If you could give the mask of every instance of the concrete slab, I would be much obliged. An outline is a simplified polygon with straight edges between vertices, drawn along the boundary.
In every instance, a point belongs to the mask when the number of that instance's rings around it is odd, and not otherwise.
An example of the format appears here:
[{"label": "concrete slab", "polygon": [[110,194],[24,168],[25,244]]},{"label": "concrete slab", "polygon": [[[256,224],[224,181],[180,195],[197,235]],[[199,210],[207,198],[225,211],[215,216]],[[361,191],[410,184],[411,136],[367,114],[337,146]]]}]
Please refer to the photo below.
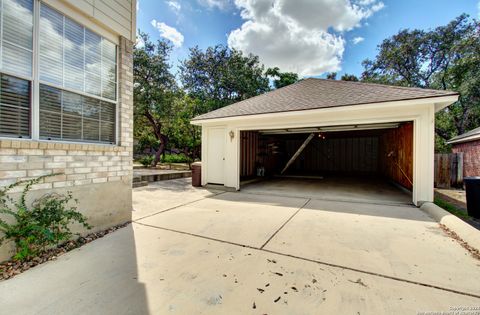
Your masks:
[{"label": "concrete slab", "polygon": [[261,247],[282,225],[289,218],[305,203],[308,199],[233,193],[223,193],[223,194],[201,200],[182,207],[137,221],[143,224],[177,230],[250,246]]},{"label": "concrete slab", "polygon": [[2,314],[49,314],[219,314],[417,314],[423,311],[449,311],[454,306],[471,307],[479,306],[477,298],[427,287],[341,269],[284,256],[139,225],[134,224],[60,257],[59,259],[37,267],[8,281],[0,282],[0,301]]},{"label": "concrete slab", "polygon": [[288,178],[276,178],[250,184],[241,187],[241,192],[260,194],[310,198],[315,199],[349,201],[397,204],[412,204],[412,199],[411,195],[401,190],[397,187],[381,179],[365,177],[341,177],[327,176],[322,179]]},{"label": "concrete slab", "polygon": [[136,220],[159,212],[174,207],[215,195],[222,192],[218,190],[191,187],[191,178],[182,178],[180,179],[176,179],[151,183],[147,186],[134,189],[132,198],[133,200],[133,205],[132,220]]},{"label": "concrete slab", "polygon": [[380,205],[360,203],[352,203],[312,200],[267,244],[266,249],[362,270],[378,273],[409,280],[421,282],[476,294],[480,294],[480,262],[471,257],[456,241],[449,237],[439,228],[438,223],[417,208],[406,206]]}]

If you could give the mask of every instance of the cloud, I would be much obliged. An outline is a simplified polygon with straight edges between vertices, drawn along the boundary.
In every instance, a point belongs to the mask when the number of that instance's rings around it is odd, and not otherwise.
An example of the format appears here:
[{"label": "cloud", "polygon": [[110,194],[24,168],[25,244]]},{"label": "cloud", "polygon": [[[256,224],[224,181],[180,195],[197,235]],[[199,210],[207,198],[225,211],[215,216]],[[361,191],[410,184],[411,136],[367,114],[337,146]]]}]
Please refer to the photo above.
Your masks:
[{"label": "cloud", "polygon": [[209,9],[212,9],[217,8],[221,10],[225,10],[228,9],[231,5],[230,1],[228,0],[197,0],[197,1],[200,5]]},{"label": "cloud", "polygon": [[176,28],[169,26],[163,22],[159,22],[154,19],[150,22],[159,32],[161,37],[165,38],[171,41],[175,47],[181,47],[184,41],[184,37]]},{"label": "cloud", "polygon": [[347,0],[235,0],[235,5],[241,10],[241,16],[245,21],[241,27],[232,31],[228,36],[228,43],[230,47],[258,55],[263,63],[268,67],[278,66],[282,71],[294,71],[303,76],[316,75],[325,72],[339,70],[345,45],[343,33],[360,26],[362,21],[368,18],[383,7],[383,3],[376,0],[362,0],[354,2]]},{"label": "cloud", "polygon": [[136,5],[136,10],[137,12],[140,11],[140,0],[137,0]]},{"label": "cloud", "polygon": [[166,1],[166,3],[173,12],[177,14],[180,12],[181,8],[181,4],[179,2],[172,0],[168,1]]},{"label": "cloud", "polygon": [[362,37],[355,37],[356,38],[353,38],[352,42],[354,43],[352,44],[356,44],[355,45],[360,43],[364,41],[366,39]]}]

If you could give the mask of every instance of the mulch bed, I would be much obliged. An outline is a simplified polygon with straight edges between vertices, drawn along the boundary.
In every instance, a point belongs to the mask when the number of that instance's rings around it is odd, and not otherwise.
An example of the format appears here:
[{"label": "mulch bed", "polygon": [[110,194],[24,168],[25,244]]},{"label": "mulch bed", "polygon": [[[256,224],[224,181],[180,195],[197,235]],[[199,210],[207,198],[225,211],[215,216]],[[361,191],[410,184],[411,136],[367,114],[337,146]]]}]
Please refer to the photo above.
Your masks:
[{"label": "mulch bed", "polygon": [[132,222],[126,222],[126,223],[112,227],[108,229],[82,236],[74,240],[71,240],[59,245],[60,246],[44,251],[38,256],[28,260],[20,261],[11,259],[0,263],[0,281],[9,279],[31,268],[48,261],[55,260],[60,256],[72,250],[80,247],[95,240],[126,226]]}]

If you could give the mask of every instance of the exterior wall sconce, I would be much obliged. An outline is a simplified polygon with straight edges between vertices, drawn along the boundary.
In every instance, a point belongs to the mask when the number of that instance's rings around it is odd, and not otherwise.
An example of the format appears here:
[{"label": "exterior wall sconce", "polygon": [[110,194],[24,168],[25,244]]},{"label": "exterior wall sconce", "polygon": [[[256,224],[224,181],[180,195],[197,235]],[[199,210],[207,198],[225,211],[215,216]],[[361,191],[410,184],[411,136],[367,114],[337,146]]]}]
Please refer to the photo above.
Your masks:
[{"label": "exterior wall sconce", "polygon": [[233,130],[232,129],[229,133],[230,138],[231,142],[234,138],[235,134]]}]

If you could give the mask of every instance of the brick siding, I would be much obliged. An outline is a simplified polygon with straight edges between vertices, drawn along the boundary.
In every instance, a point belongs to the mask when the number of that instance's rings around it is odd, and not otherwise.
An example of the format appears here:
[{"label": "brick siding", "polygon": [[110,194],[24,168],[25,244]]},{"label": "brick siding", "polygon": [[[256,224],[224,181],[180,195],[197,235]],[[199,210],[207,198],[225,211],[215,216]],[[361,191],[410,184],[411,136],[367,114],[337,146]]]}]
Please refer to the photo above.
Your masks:
[{"label": "brick siding", "polygon": [[464,152],[463,162],[464,172],[464,177],[473,176],[480,176],[480,140],[476,140],[474,141],[454,144],[452,148],[452,152],[455,153]]}]

